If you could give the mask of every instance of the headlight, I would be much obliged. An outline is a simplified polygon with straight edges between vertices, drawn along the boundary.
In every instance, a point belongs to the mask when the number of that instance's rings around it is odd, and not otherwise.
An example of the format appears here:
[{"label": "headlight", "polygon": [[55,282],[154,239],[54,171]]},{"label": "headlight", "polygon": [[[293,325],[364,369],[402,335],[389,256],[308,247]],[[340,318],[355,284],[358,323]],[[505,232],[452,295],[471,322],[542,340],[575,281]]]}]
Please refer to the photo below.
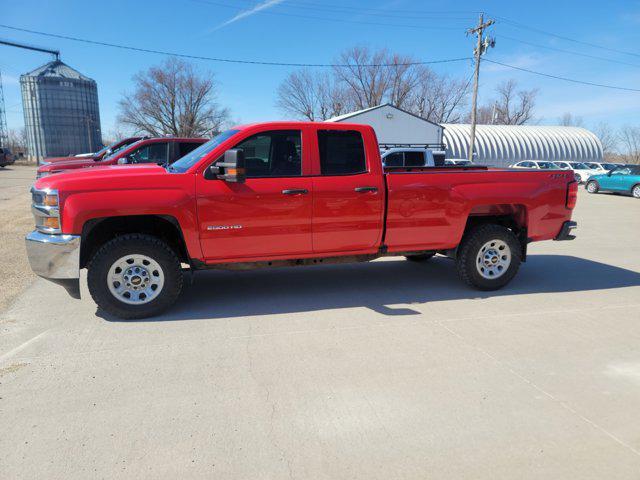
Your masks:
[{"label": "headlight", "polygon": [[32,212],[35,218],[36,229],[44,233],[51,233],[49,234],[61,233],[61,228],[59,204],[59,196],[57,190],[40,190],[32,189]]},{"label": "headlight", "polygon": [[51,172],[49,171],[44,171],[40,172],[37,172],[36,176],[36,180],[37,179],[44,177],[48,175],[50,175]]}]

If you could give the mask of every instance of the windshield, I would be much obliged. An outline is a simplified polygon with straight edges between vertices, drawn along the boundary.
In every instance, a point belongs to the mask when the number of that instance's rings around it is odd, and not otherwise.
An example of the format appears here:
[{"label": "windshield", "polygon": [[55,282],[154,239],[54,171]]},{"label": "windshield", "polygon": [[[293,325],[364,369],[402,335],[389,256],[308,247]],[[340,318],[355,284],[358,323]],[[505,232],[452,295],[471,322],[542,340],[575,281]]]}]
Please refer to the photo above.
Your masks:
[{"label": "windshield", "polygon": [[170,166],[170,170],[176,172],[184,172],[190,168],[222,143],[230,138],[240,131],[238,130],[228,130],[219,134],[209,141],[192,151],[175,162]]},{"label": "windshield", "polygon": [[586,165],[582,163],[576,162],[577,163],[572,163],[571,166],[573,170],[589,170],[590,168]]},{"label": "windshield", "polygon": [[128,147],[132,142],[130,143],[126,142],[116,148],[114,147],[121,141],[117,141],[105,147],[104,147],[100,150],[94,154],[97,158],[98,157],[105,154],[108,150],[111,150],[109,154],[111,154],[110,155],[119,151],[126,147]]},{"label": "windshield", "polygon": [[124,145],[114,151],[108,156],[102,159],[103,161],[107,160],[112,159],[120,153],[125,147],[128,148],[137,145],[143,141],[144,140],[139,140],[130,144]]},{"label": "windshield", "polygon": [[561,169],[561,168],[554,164],[555,163],[541,161],[537,163],[540,169]]},{"label": "windshield", "polygon": [[602,164],[603,168],[607,170],[612,170],[618,167],[617,166],[617,165],[609,163],[604,163],[606,164]]}]

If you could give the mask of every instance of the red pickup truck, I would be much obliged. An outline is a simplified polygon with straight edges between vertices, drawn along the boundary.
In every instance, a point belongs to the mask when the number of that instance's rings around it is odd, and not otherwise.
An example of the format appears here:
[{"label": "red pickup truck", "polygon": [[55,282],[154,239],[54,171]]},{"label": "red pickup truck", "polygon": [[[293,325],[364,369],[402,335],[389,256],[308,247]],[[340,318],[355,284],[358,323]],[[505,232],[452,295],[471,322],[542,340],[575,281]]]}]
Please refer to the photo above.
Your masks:
[{"label": "red pickup truck", "polygon": [[87,160],[99,161],[120,150],[130,144],[136,142],[145,137],[128,137],[107,146],[95,153],[61,157],[51,157],[45,158],[41,164],[46,165],[51,163],[66,162],[72,160],[84,159]]},{"label": "red pickup truck", "polygon": [[158,138],[143,138],[127,145],[104,158],[94,159],[87,157],[72,157],[64,161],[58,161],[42,165],[37,169],[36,179],[63,171],[113,165],[139,163],[154,163],[158,164],[171,163],[185,155],[207,141],[203,138],[190,138],[160,137]]},{"label": "red pickup truck", "polygon": [[175,302],[181,291],[185,269],[229,268],[242,269],[261,267],[324,264],[333,262],[366,261],[391,254],[422,262],[436,254],[454,257],[461,280],[482,290],[498,289],[511,281],[525,257],[528,242],[572,239],[571,231],[576,225],[571,219],[578,188],[571,171],[513,170],[478,167],[393,167],[383,170],[376,137],[372,127],[352,124],[281,122],[240,126],[222,133],[169,166],[145,165],[88,169],[39,179],[32,190],[36,229],[25,238],[31,266],[37,274],[61,284],[77,297],[79,270],[87,267],[89,292],[101,309],[118,317],[130,319],[157,315]]}]

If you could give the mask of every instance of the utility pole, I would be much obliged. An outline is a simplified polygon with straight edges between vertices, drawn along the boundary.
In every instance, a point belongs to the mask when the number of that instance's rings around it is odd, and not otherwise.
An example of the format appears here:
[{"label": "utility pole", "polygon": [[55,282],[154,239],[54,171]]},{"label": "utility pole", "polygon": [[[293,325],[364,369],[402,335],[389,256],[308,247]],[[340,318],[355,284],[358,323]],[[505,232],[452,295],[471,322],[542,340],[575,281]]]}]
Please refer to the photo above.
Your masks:
[{"label": "utility pole", "polygon": [[0,73],[0,147],[8,147],[8,130],[6,120],[6,115],[4,97],[2,82],[1,70]]},{"label": "utility pole", "polygon": [[88,151],[92,153],[94,152],[93,148],[92,135],[91,126],[92,120],[89,116],[85,116],[85,120],[87,128],[87,134],[89,149]]},{"label": "utility pole", "polygon": [[477,101],[480,65],[481,56],[485,53],[488,48],[495,46],[495,39],[486,37],[483,38],[484,30],[496,22],[491,19],[484,22],[484,16],[481,12],[479,16],[479,21],[477,26],[468,30],[466,34],[477,35],[477,45],[474,51],[475,62],[474,81],[474,87],[472,100],[471,123],[471,127],[468,154],[468,160],[472,162],[473,160],[477,114]]}]

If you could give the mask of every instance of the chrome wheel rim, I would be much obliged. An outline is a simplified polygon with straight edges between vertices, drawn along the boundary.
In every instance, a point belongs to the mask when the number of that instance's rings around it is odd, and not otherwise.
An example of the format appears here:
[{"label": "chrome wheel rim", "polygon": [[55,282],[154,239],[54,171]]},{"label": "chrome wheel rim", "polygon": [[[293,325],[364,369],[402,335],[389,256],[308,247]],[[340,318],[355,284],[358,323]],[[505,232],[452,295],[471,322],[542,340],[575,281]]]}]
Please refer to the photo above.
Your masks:
[{"label": "chrome wheel rim", "polygon": [[594,182],[590,182],[587,187],[588,192],[591,193],[595,193],[596,189],[596,185]]},{"label": "chrome wheel rim", "polygon": [[508,270],[511,260],[511,252],[509,246],[502,240],[495,239],[485,243],[479,250],[476,261],[476,267],[479,274],[486,279],[495,279],[500,277]]},{"label": "chrome wheel rim", "polygon": [[164,285],[164,273],[159,263],[150,257],[139,254],[131,254],[120,258],[113,263],[109,270],[107,277],[107,282],[109,290],[113,296],[123,303],[134,305],[142,305],[151,302],[160,294]]},{"label": "chrome wheel rim", "polygon": [[635,186],[633,190],[633,196],[636,198],[640,198],[640,186]]}]

